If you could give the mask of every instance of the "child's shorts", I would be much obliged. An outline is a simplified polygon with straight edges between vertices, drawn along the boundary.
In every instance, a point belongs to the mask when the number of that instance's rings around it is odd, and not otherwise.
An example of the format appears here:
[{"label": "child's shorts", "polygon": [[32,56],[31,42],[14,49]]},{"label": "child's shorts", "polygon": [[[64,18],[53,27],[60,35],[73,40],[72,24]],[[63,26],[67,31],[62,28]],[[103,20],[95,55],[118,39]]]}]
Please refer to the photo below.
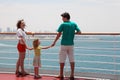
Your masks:
[{"label": "child's shorts", "polygon": [[19,52],[26,52],[26,45],[18,43],[17,48]]},{"label": "child's shorts", "polygon": [[33,66],[36,67],[41,67],[41,61],[40,56],[34,56],[33,62]]}]

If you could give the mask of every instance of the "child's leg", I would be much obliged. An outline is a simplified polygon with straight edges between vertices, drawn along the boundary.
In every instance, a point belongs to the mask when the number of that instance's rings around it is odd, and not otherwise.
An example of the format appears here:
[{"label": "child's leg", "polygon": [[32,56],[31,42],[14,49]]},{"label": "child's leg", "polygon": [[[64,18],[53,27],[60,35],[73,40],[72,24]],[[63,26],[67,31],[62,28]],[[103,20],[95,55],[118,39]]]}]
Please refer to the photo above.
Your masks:
[{"label": "child's leg", "polygon": [[37,79],[42,78],[39,74],[39,67],[34,67],[34,75],[35,73],[34,79]]},{"label": "child's leg", "polygon": [[39,75],[39,67],[34,67],[34,71],[36,77],[37,76]]}]

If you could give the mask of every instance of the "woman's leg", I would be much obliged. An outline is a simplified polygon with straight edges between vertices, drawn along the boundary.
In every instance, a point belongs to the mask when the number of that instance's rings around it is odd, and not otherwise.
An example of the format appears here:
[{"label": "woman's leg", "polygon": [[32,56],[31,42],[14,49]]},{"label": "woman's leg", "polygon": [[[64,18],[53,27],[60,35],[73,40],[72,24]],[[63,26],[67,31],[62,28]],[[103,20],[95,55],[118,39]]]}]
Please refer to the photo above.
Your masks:
[{"label": "woman's leg", "polygon": [[19,73],[20,61],[20,52],[19,55],[18,59],[16,63],[16,75],[18,71]]},{"label": "woman's leg", "polygon": [[25,73],[24,66],[25,53],[26,52],[22,52],[21,54],[20,52],[20,62],[21,72],[24,73]]}]

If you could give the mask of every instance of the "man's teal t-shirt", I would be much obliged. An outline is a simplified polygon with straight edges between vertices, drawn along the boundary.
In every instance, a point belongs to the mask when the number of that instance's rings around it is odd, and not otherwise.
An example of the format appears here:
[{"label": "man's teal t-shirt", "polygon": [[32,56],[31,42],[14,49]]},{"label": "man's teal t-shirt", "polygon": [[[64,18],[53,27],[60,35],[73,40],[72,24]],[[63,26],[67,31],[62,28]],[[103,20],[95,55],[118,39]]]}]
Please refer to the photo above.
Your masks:
[{"label": "man's teal t-shirt", "polygon": [[62,36],[61,45],[74,45],[74,40],[73,42],[74,39],[75,31],[79,32],[80,30],[77,25],[78,24],[73,23],[75,22],[67,21],[69,22],[64,22],[59,26],[58,31],[58,32],[62,32]]}]

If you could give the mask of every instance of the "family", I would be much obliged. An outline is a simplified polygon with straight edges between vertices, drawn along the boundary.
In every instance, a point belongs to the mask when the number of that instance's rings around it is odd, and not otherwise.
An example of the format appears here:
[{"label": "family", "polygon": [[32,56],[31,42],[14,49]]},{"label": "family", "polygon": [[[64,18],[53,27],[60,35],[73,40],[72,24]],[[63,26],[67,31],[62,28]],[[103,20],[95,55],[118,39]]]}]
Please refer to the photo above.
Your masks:
[{"label": "family", "polygon": [[70,64],[71,68],[70,80],[74,80],[74,70],[75,66],[74,55],[74,35],[77,34],[81,34],[81,32],[79,28],[76,23],[75,23],[71,21],[70,20],[70,14],[67,12],[62,13],[61,15],[63,22],[64,23],[61,23],[57,31],[58,32],[56,37],[52,44],[49,46],[41,46],[40,43],[41,43],[39,39],[35,39],[33,42],[33,48],[28,47],[26,43],[26,36],[27,34],[31,34],[34,35],[34,33],[28,32],[25,31],[25,25],[26,27],[24,20],[19,20],[17,23],[17,34],[16,32],[18,39],[17,49],[19,53],[18,55],[19,55],[16,65],[16,71],[15,73],[17,77],[21,76],[25,76],[30,74],[26,72],[24,68],[24,62],[26,51],[26,49],[33,50],[34,50],[34,57],[33,61],[34,71],[34,78],[37,79],[41,78],[41,76],[39,74],[39,67],[41,67],[41,58],[40,60],[41,50],[43,49],[47,49],[52,47],[55,46],[55,45],[57,41],[61,36],[62,34],[61,44],[59,54],[60,71],[59,76],[56,77],[60,79],[60,80],[64,80],[64,76],[63,71],[64,73],[64,68],[66,57],[70,58],[69,59]]}]

